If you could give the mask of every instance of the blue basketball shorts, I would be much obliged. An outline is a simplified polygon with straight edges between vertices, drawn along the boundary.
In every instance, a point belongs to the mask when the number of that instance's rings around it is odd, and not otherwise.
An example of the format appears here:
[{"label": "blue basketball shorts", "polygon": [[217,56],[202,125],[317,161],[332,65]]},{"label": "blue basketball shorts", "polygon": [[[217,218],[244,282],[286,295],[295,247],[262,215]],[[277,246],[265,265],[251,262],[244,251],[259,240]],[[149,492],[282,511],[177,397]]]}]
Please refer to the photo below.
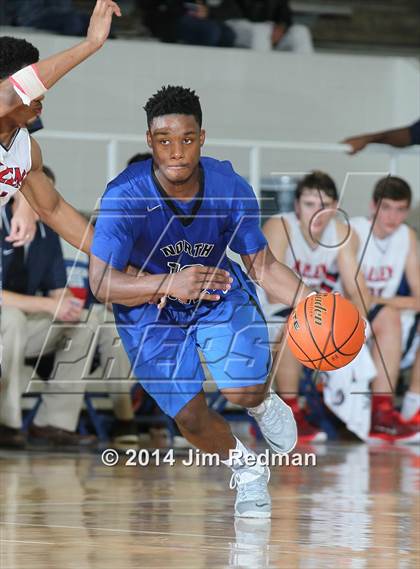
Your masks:
[{"label": "blue basketball shorts", "polygon": [[192,399],[201,391],[205,377],[198,350],[202,352],[207,366],[219,389],[238,388],[265,383],[271,367],[271,354],[267,328],[257,297],[244,290],[231,291],[227,298],[216,304],[202,302],[198,308],[179,310],[170,305],[159,311],[155,305],[143,305],[137,308],[136,325],[123,326],[119,321],[119,333],[131,362],[134,374],[146,391],[153,397],[164,412],[173,417]]}]

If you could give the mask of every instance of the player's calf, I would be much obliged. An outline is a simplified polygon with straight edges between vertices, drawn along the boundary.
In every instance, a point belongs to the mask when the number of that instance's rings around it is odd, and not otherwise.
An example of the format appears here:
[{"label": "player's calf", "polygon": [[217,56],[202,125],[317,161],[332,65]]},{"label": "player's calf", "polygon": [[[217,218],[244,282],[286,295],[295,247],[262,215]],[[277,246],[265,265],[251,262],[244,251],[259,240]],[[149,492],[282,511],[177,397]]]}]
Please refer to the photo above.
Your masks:
[{"label": "player's calf", "polygon": [[400,312],[391,307],[385,306],[379,312],[371,324],[372,330],[374,334],[374,341],[372,345],[372,356],[377,369],[377,376],[373,382],[372,387],[373,393],[388,393],[391,395],[395,390],[398,377],[401,358],[401,325]]},{"label": "player's calf", "polygon": [[174,419],[182,435],[193,445],[204,452],[219,454],[222,459],[227,459],[231,450],[235,448],[236,442],[229,425],[219,414],[208,408],[205,397],[203,392],[200,392],[183,407],[176,415]]},{"label": "player's calf", "polygon": [[229,424],[218,414],[206,407],[204,393],[199,393],[175,416],[175,420],[182,433],[189,442],[204,452],[217,453],[221,460],[222,464],[231,468],[232,472],[230,487],[237,490],[237,495],[235,503],[235,516],[255,518],[269,518],[271,514],[271,501],[267,488],[269,477],[269,471],[267,467],[259,464],[257,455],[233,436]]}]

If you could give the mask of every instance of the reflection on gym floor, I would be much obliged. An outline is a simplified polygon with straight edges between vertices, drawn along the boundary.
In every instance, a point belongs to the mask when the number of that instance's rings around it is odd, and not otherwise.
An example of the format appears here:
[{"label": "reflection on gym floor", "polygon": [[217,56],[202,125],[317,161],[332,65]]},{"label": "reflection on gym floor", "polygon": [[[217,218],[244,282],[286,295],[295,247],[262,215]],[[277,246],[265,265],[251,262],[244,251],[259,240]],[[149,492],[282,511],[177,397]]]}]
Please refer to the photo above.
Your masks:
[{"label": "reflection on gym floor", "polygon": [[165,567],[170,568],[284,568],[323,569],[340,567],[360,569],[413,568],[419,561],[419,471],[420,449],[394,446],[374,447],[358,444],[329,445],[310,448],[300,448],[298,452],[316,452],[317,466],[273,468],[270,486],[273,499],[273,517],[271,521],[232,518],[234,494],[228,488],[229,471],[223,467],[184,467],[179,459],[174,465],[104,467],[99,456],[31,453],[1,452],[2,534],[2,567],[9,569],[44,569],[76,567],[80,569],[135,568]]}]

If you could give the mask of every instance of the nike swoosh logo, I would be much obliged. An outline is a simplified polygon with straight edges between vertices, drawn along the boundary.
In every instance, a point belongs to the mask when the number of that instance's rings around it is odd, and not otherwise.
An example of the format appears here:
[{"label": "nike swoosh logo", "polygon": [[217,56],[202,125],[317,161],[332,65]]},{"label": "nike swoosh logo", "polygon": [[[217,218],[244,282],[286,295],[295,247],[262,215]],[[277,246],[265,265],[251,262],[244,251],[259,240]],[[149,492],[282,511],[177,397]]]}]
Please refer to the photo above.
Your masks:
[{"label": "nike swoosh logo", "polygon": [[259,507],[264,507],[269,505],[269,503],[256,503],[256,506]]},{"label": "nike swoosh logo", "polygon": [[14,250],[12,249],[8,249],[10,250],[3,250],[3,255],[6,255],[4,256],[12,254]]},{"label": "nike swoosh logo", "polygon": [[147,207],[147,211],[150,212],[151,212],[156,209],[161,207],[160,203],[159,205],[157,205],[153,207]]}]

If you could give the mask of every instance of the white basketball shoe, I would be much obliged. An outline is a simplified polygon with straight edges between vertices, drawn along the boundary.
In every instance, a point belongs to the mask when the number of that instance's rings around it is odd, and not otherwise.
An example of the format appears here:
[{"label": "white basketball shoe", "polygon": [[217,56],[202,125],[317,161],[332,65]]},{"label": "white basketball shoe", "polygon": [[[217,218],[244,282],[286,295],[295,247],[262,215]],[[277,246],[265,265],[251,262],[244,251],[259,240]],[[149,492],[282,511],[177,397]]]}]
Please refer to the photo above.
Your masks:
[{"label": "white basketball shoe", "polygon": [[267,487],[270,476],[270,472],[268,467],[259,465],[253,466],[242,466],[235,469],[232,475],[229,488],[237,490],[237,495],[235,503],[235,516],[247,518],[271,518],[271,499]]},{"label": "white basketball shoe", "polygon": [[266,441],[274,452],[280,454],[286,454],[292,451],[296,445],[298,436],[297,427],[295,419],[291,408],[274,392],[269,392],[263,403],[256,408],[248,409],[248,413],[255,419]]}]

